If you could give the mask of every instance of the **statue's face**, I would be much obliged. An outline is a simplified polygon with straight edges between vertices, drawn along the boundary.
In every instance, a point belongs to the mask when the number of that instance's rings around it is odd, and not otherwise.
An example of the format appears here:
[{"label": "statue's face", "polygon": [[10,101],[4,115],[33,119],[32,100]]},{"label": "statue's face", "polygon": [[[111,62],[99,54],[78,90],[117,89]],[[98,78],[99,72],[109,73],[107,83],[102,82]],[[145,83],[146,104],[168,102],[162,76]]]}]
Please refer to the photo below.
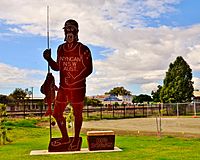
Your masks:
[{"label": "statue's face", "polygon": [[74,26],[71,25],[67,26],[65,29],[64,27],[65,36],[65,40],[69,43],[71,43],[77,41],[77,36],[78,32],[76,28]]}]

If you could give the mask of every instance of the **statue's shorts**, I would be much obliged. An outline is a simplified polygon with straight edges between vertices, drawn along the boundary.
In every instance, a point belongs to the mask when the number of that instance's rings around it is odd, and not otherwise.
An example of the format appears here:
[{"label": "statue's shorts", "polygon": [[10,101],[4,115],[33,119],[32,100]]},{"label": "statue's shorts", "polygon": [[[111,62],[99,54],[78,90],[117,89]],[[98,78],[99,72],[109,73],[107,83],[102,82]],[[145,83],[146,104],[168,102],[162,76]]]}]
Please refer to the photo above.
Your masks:
[{"label": "statue's shorts", "polygon": [[58,117],[62,117],[65,110],[66,106],[70,103],[73,108],[74,111],[79,110],[81,113],[84,104],[84,100],[86,89],[84,85],[84,87],[76,88],[63,88],[61,85],[58,90],[58,91],[55,103],[54,111],[53,115]]}]

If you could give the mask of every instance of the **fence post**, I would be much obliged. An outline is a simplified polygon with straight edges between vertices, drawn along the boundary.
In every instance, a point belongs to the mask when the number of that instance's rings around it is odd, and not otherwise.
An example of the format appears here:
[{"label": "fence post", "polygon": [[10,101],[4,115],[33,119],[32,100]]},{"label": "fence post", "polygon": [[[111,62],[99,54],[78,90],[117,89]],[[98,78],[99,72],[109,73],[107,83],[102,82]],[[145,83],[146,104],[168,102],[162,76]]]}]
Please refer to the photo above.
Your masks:
[{"label": "fence post", "polygon": [[43,115],[42,116],[43,107],[43,103],[41,106],[40,104],[40,112],[41,120]]},{"label": "fence post", "polygon": [[143,118],[144,116],[144,103],[143,106],[142,110],[143,108]]},{"label": "fence post", "polygon": [[163,110],[164,106],[163,108],[163,103],[161,103],[161,113],[160,111],[161,115],[162,117],[163,115]]},{"label": "fence post", "polygon": [[102,119],[102,105],[100,105],[100,119]]},{"label": "fence post", "polygon": [[169,109],[167,104],[166,108],[167,116],[169,116]]},{"label": "fence post", "polygon": [[196,103],[194,101],[194,116],[196,116]]},{"label": "fence post", "polygon": [[87,115],[86,113],[88,119],[89,116],[88,109],[88,105],[86,105]]},{"label": "fence post", "polygon": [[161,109],[162,105],[163,104],[159,103],[159,116],[161,116]]},{"label": "fence post", "polygon": [[25,105],[25,101],[23,100],[24,111],[23,112],[24,116],[24,120],[26,115],[25,114],[25,109],[26,111],[25,107],[26,109]]},{"label": "fence post", "polygon": [[151,115],[153,115],[153,111],[156,106],[157,108],[157,103],[155,104],[153,104],[153,107],[151,104]]},{"label": "fence post", "polygon": [[147,105],[146,112],[146,117],[148,117],[148,115],[149,105],[152,105],[148,103]]},{"label": "fence post", "polygon": [[112,105],[113,113],[113,119],[114,117],[114,104]]},{"label": "fence post", "polygon": [[148,117],[148,112],[149,102],[148,102],[145,107],[144,110],[145,108],[145,117]]},{"label": "fence post", "polygon": [[179,111],[178,102],[177,105],[177,117],[179,117]]},{"label": "fence post", "polygon": [[126,116],[126,105],[124,104],[123,103],[124,107],[124,119]]}]

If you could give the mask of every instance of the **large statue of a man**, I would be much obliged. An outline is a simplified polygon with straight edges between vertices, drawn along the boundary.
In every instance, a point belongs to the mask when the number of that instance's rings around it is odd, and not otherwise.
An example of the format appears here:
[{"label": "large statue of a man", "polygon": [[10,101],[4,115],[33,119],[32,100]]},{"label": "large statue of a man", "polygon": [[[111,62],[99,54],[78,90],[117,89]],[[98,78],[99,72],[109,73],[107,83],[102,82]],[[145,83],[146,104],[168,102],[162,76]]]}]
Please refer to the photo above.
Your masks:
[{"label": "large statue of a man", "polygon": [[[91,54],[89,48],[78,41],[78,34],[79,30],[78,23],[74,20],[71,19],[66,21],[63,28],[65,35],[65,42],[58,47],[57,52],[57,61],[54,61],[51,57],[51,50],[47,49],[43,52],[43,56],[48,62],[50,67],[54,70],[60,72],[60,82],[58,92],[56,97],[54,109],[53,116],[56,120],[62,135],[61,139],[52,142],[54,146],[58,146],[64,144],[69,144],[69,150],[77,150],[79,143],[79,136],[83,120],[82,115],[83,108],[84,104],[84,100],[86,89],[86,77],[90,75],[93,69],[92,64],[92,59]],[[73,140],[71,143],[70,141],[66,127],[66,121],[64,117],[63,118],[63,113],[68,103],[70,103],[73,108],[73,112],[75,119],[74,124],[75,122],[75,135]]]}]

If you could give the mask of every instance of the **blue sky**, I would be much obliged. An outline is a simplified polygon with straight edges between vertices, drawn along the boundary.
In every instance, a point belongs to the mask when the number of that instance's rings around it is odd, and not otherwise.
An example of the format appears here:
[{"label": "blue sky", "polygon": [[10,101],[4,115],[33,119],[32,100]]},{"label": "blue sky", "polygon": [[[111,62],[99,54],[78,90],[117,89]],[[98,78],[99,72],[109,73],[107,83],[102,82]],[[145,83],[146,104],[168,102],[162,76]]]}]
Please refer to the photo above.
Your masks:
[{"label": "blue sky", "polygon": [[[134,94],[150,94],[152,90],[156,90],[158,84],[162,85],[162,81],[168,68],[170,62],[173,62],[177,56],[183,56],[193,71],[194,88],[200,89],[200,16],[199,11],[200,1],[194,0],[131,0],[103,0],[98,0],[94,1],[90,0],[60,0],[56,1],[52,0],[36,0],[31,2],[20,0],[0,0],[0,7],[0,94],[9,94],[16,88],[22,88],[22,89],[34,87],[34,96],[42,96],[39,89],[45,78],[47,65],[42,56],[43,50],[47,47],[46,30],[46,6],[50,5],[50,46],[53,52],[53,58],[56,59],[56,51],[59,44],[63,43],[63,32],[62,28],[65,21],[70,18],[76,19],[80,26],[79,40],[90,48],[93,57],[94,71],[88,78],[87,83],[87,95],[93,95],[102,94],[117,86],[123,86]],[[58,73],[53,72],[58,86],[59,80]]]}]

